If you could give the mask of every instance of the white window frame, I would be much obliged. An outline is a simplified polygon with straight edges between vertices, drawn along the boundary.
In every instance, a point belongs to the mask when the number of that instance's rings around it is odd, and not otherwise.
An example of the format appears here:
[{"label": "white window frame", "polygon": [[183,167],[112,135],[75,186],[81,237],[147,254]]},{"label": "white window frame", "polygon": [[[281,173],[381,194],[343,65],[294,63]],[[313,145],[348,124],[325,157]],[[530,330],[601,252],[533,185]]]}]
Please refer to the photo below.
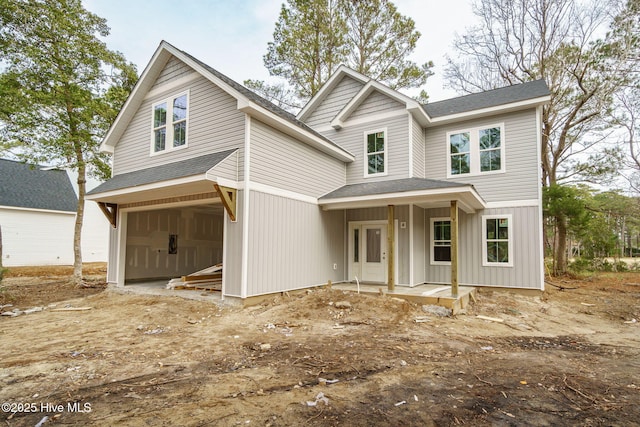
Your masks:
[{"label": "white window frame", "polygon": [[[363,136],[364,172],[364,178],[386,176],[388,176],[389,162],[388,152],[389,142],[387,128],[383,128],[369,131],[365,131]],[[384,133],[384,151],[382,152],[384,156],[384,172],[372,174],[368,173],[368,159],[369,155],[368,150],[368,135],[379,133]]]},{"label": "white window frame", "polygon": [[451,222],[451,217],[434,217],[430,219],[430,253],[431,251],[430,258],[430,265],[451,265],[451,261],[435,261],[435,233],[434,226],[435,222],[439,222],[446,221]]},{"label": "white window frame", "polygon": [[[189,133],[190,111],[190,91],[188,90],[173,95],[171,96],[153,103],[151,107],[151,118],[150,155],[153,156],[159,155],[187,148],[189,139],[188,137]],[[174,130],[174,124],[178,122],[173,122],[173,104],[175,99],[186,95],[186,102],[187,106],[186,117],[180,121],[184,120],[186,122],[185,133],[185,144],[175,147],[173,146]],[[155,128],[154,124],[155,108],[165,102],[167,106],[167,116],[166,123],[165,146],[164,150],[155,151]]]},{"label": "white window frame", "polygon": [[[514,239],[513,230],[513,221],[512,214],[491,214],[491,215],[482,215],[482,265],[489,267],[513,267],[513,243]],[[489,262],[488,259],[487,246],[488,240],[486,234],[487,232],[486,221],[490,219],[508,219],[508,254],[509,260],[507,263],[499,262]]]},{"label": "white window frame", "polygon": [[[450,178],[497,174],[506,173],[505,139],[505,128],[504,123],[498,123],[468,128],[452,131],[446,133],[446,147],[447,157],[446,161],[447,173],[447,177]],[[479,131],[498,127],[500,130],[500,155],[501,165],[500,169],[492,171],[481,171],[480,152],[480,142]],[[450,136],[463,133],[469,133],[470,167],[469,173],[459,174],[452,174],[451,167],[451,151]]]}]

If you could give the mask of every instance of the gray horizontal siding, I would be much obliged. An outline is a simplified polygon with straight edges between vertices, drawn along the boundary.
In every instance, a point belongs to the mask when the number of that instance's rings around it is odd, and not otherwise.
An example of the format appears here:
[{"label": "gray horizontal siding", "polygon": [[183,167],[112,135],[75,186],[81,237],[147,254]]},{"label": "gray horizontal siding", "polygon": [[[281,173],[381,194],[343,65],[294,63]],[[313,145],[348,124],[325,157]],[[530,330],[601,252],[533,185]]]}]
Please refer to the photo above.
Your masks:
[{"label": "gray horizontal siding", "polygon": [[373,91],[356,109],[347,119],[348,120],[360,118],[369,115],[377,114],[397,110],[401,110],[405,108],[404,105],[393,99],[377,91]]},{"label": "gray horizontal siding", "polygon": [[[245,114],[237,110],[236,100],[221,89],[204,78],[199,78],[156,97],[144,100],[115,148],[113,171],[114,175],[174,162],[239,147],[239,173],[242,177],[243,162],[244,128]],[[152,115],[152,104],[173,94],[177,94],[190,88],[188,112],[187,139],[187,148],[152,156],[150,154]]]},{"label": "gray horizontal siding", "polygon": [[[249,249],[248,296],[265,294],[289,290],[326,283],[327,280],[338,281],[344,277],[344,242],[345,230],[342,211],[324,211],[316,205],[251,190],[249,231],[250,235]],[[335,262],[338,268],[332,269]]]},{"label": "gray horizontal siding", "polygon": [[532,199],[538,199],[540,184],[538,180],[538,170],[540,166],[537,159],[537,130],[535,109],[518,112],[431,128],[426,129],[426,142],[425,165],[426,177],[436,179],[447,180],[447,144],[446,133],[473,127],[500,123],[504,123],[505,141],[505,157],[506,173],[487,175],[463,176],[449,179],[453,181],[473,184],[486,202]]},{"label": "gray horizontal siding", "polygon": [[311,196],[318,197],[345,184],[345,167],[343,162],[317,150],[253,118],[251,124],[250,167],[251,181]]},{"label": "gray horizontal siding", "polygon": [[240,179],[238,168],[238,151],[236,151],[217,165],[209,172],[207,174],[212,179],[219,178],[223,178],[235,181],[239,181]]},{"label": "gray horizontal siding", "polygon": [[152,87],[153,89],[158,88],[167,83],[173,80],[175,80],[193,72],[193,70],[187,65],[175,57],[171,57],[167,62],[165,66],[154,83]]},{"label": "gray horizontal siding", "polygon": [[425,135],[424,130],[420,124],[411,115],[410,120],[413,155],[413,177],[421,178],[425,178]]},{"label": "gray horizontal siding", "polygon": [[[347,184],[351,184],[381,180],[389,180],[409,177],[408,169],[409,145],[409,128],[407,120],[408,113],[399,116],[373,122],[343,127],[339,130],[328,130],[322,133],[354,155],[355,161],[347,165]],[[377,131],[383,128],[387,128],[387,162],[386,166],[387,175],[382,177],[364,178],[365,146],[365,132]]]},{"label": "gray horizontal siding", "polygon": [[330,125],[330,123],[337,114],[358,92],[363,87],[363,83],[357,81],[345,75],[342,79],[305,121],[310,127],[321,127]]},{"label": "gray horizontal siding", "polygon": [[[460,212],[459,223],[460,246],[459,255],[459,282],[465,284],[520,288],[539,289],[541,281],[540,238],[540,219],[538,207],[521,207],[517,208],[489,209],[470,215]],[[492,214],[511,214],[513,221],[513,267],[484,267],[482,261],[482,216]],[[426,268],[426,281],[433,283],[450,283],[450,265],[430,265],[430,218],[437,217],[449,217],[449,208],[427,210],[425,220],[426,231],[424,239],[427,243]]]}]

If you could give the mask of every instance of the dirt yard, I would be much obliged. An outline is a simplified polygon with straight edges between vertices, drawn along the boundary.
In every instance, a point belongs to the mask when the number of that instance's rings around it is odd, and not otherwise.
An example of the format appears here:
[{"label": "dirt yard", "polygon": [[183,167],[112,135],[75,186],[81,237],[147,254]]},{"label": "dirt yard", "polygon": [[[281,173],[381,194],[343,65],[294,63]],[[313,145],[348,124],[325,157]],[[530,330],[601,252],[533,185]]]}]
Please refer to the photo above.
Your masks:
[{"label": "dirt yard", "polygon": [[[177,298],[121,294],[103,289],[104,269],[95,266],[88,281],[95,288],[75,289],[68,284],[67,270],[11,270],[0,286],[0,305],[13,304],[1,311],[42,307],[46,309],[14,317],[0,315],[0,422],[9,426],[33,426],[48,417],[41,425],[224,426],[378,426],[559,426],[627,426],[640,424],[640,274],[603,275],[589,280],[558,280],[553,282],[568,289],[549,288],[540,298],[484,290],[466,314],[443,318],[425,313],[421,306],[381,296],[367,296],[326,289],[276,297],[258,306],[242,309]],[[504,322],[481,320],[478,315],[500,319]]]}]

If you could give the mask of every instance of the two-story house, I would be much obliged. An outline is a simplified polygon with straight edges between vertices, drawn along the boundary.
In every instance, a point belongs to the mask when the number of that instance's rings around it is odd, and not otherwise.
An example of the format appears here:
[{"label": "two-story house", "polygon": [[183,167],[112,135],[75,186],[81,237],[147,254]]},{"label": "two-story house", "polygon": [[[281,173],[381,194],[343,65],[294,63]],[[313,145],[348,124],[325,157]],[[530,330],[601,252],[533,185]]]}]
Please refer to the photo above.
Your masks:
[{"label": "two-story house", "polygon": [[123,286],[132,281],[181,276],[223,262],[222,297],[242,299],[333,282],[359,281],[402,286],[448,283],[541,290],[544,284],[540,174],[541,106],[550,99],[548,89],[542,80],[425,105],[343,66],[338,70],[297,116],[289,114],[181,50],[162,41],[104,140],[101,148],[113,154],[113,177],[87,196],[100,204],[112,223],[108,281]]}]

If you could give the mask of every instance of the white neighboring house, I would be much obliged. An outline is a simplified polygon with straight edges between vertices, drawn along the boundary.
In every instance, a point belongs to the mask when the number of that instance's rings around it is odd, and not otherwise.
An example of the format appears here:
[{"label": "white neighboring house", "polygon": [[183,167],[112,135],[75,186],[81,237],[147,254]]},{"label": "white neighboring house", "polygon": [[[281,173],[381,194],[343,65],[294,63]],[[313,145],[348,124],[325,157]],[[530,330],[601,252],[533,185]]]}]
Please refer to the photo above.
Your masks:
[{"label": "white neighboring house", "polygon": [[[4,159],[0,159],[0,226],[2,230],[2,260],[5,267],[29,265],[72,265],[74,260],[73,251],[73,241],[77,196],[69,176],[66,171]],[[87,203],[82,241],[83,262],[105,261],[108,237],[105,231],[106,220],[93,204]]]}]

